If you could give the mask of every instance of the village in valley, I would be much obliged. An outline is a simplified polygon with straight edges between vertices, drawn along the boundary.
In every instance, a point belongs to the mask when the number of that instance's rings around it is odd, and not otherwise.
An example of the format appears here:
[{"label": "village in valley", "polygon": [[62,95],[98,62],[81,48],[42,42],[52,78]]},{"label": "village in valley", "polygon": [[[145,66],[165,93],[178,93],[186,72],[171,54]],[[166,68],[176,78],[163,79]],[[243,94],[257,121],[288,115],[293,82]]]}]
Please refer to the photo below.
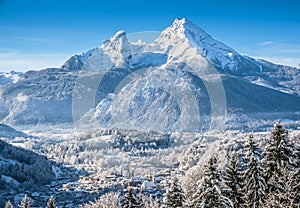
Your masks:
[{"label": "village in valley", "polygon": [[[50,196],[54,196],[56,200],[56,204],[60,207],[64,207],[68,208],[75,207],[80,204],[86,203],[90,201],[94,201],[102,195],[109,192],[117,192],[123,194],[127,192],[127,188],[130,187],[134,189],[136,195],[142,194],[150,197],[162,203],[163,197],[170,185],[172,177],[180,177],[184,176],[184,171],[180,171],[175,169],[170,169],[144,177],[124,175],[116,173],[111,173],[106,175],[102,174],[99,174],[95,168],[86,166],[81,168],[89,171],[81,171],[75,170],[67,166],[62,166],[55,169],[57,176],[49,185],[46,185],[47,189],[40,191],[26,192],[31,200],[31,207],[39,207],[43,203],[48,200]],[[25,193],[15,195],[15,191],[5,195],[8,197],[13,196],[12,201],[18,202],[24,197]],[[71,170],[75,171],[72,173],[69,171]]]}]

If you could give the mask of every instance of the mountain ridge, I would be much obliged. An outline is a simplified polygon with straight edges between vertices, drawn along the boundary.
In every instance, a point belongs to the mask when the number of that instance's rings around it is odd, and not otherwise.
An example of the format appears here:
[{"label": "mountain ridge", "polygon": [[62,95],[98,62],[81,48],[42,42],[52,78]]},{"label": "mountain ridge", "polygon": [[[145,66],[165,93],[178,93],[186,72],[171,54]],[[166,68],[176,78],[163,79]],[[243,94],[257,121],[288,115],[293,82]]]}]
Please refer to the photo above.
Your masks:
[{"label": "mountain ridge", "polygon": [[99,47],[78,55],[71,56],[60,69],[49,69],[33,72],[26,72],[18,82],[0,87],[0,93],[4,99],[0,100],[0,121],[15,124],[47,122],[52,123],[80,121],[92,121],[103,127],[117,127],[138,128],[146,130],[171,131],[200,131],[209,129],[214,117],[221,115],[224,121],[226,112],[230,109],[240,109],[246,114],[256,113],[289,112],[300,111],[300,88],[298,84],[300,79],[300,70],[295,68],[277,65],[264,61],[241,55],[230,47],[214,39],[203,30],[185,18],[180,20],[176,19],[171,26],[166,28],[154,42],[146,44],[141,41],[134,43],[129,41],[125,31],[118,32]]}]

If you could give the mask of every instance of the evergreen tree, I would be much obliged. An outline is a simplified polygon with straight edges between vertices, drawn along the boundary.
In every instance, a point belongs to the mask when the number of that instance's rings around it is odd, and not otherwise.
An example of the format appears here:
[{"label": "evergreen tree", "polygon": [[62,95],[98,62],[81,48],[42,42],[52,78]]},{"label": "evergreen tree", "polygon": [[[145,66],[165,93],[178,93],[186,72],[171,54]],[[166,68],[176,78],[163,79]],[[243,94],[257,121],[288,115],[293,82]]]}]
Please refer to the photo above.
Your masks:
[{"label": "evergreen tree", "polygon": [[239,161],[236,153],[233,153],[231,157],[228,165],[226,168],[224,177],[223,177],[225,185],[225,196],[229,198],[232,202],[234,206],[235,207],[239,207],[243,202],[242,196],[243,196],[242,192],[243,182],[243,171],[239,166]]},{"label": "evergreen tree", "polygon": [[264,153],[263,166],[264,164],[264,175],[266,183],[267,192],[275,191],[273,190],[276,189],[269,181],[271,177],[281,177],[281,175],[280,170],[284,167],[290,167],[292,164],[293,159],[292,153],[293,155],[292,145],[289,141],[287,136],[287,132],[282,125],[279,122],[275,123],[274,128],[271,133],[271,137],[268,141],[267,139],[267,144]]},{"label": "evergreen tree", "polygon": [[5,208],[13,208],[13,205],[10,200],[8,201],[7,202],[5,206]]},{"label": "evergreen tree", "polygon": [[244,200],[245,202],[246,207],[252,208],[261,207],[259,206],[263,203],[265,196],[265,183],[263,175],[263,170],[260,165],[259,157],[260,157],[259,149],[257,145],[253,140],[253,136],[251,135],[250,135],[248,143],[247,143],[245,148],[247,152],[246,155],[247,166],[245,171],[244,172],[244,179],[245,183],[243,189]]},{"label": "evergreen tree", "polygon": [[100,197],[100,198],[93,202],[90,202],[82,207],[83,208],[119,208],[121,207],[119,201],[119,193],[112,192],[108,192]]},{"label": "evergreen tree", "polygon": [[215,157],[211,157],[205,167],[204,171],[204,175],[199,184],[198,189],[194,197],[193,203],[193,207],[211,208],[228,207],[233,207],[232,203],[228,198],[224,196],[222,192],[221,181],[220,173],[218,169],[217,168],[217,158]]},{"label": "evergreen tree", "polygon": [[140,205],[139,201],[135,195],[134,191],[132,187],[128,187],[127,189],[127,193],[125,195],[123,205],[122,207],[125,208],[133,208],[140,207]]},{"label": "evergreen tree", "polygon": [[183,207],[183,205],[186,199],[185,195],[180,185],[177,177],[174,177],[172,180],[171,186],[170,187],[167,191],[164,202],[164,207],[169,208],[176,208]]},{"label": "evergreen tree", "polygon": [[56,201],[55,203],[55,198],[52,196],[51,196],[48,201],[47,204],[46,208],[57,208]]},{"label": "evergreen tree", "polygon": [[20,204],[19,206],[18,204],[19,208],[30,208],[31,207],[30,204],[30,199],[26,193]]},{"label": "evergreen tree", "polygon": [[300,167],[300,138],[297,138],[296,142],[294,144],[294,148],[295,164],[295,168],[291,171],[294,171],[294,175],[293,176],[294,182],[296,185],[294,187],[294,191],[298,193],[298,199],[296,200],[299,205],[300,203]]},{"label": "evergreen tree", "polygon": [[277,189],[272,192],[268,194],[268,196],[264,205],[264,207],[271,208],[272,208],[279,207],[277,208],[286,207],[293,208],[300,207],[300,201],[299,203],[300,196],[299,187],[299,183],[295,180],[296,172],[288,170],[287,168],[283,168],[281,171],[282,174],[281,177],[271,177],[270,182],[276,185]]},{"label": "evergreen tree", "polygon": [[141,194],[140,197],[140,203],[141,201],[140,206],[143,208],[160,208],[160,204],[158,200],[159,199],[153,198],[150,196],[145,195]]}]

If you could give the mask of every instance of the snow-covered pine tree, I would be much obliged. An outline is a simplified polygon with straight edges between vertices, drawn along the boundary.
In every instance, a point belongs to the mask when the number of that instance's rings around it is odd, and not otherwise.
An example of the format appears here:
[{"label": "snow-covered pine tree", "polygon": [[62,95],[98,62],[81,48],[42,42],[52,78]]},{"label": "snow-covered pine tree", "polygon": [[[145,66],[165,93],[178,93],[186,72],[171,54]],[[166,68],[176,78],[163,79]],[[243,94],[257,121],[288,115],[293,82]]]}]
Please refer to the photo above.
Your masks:
[{"label": "snow-covered pine tree", "polygon": [[291,168],[295,166],[296,164],[294,151],[296,150],[293,144],[289,141],[287,132],[282,125],[278,122],[276,122],[272,131],[271,132],[271,138],[268,139],[266,147],[264,151],[264,157],[263,161],[264,169],[264,176],[266,184],[266,189],[267,193],[276,190],[276,187],[271,183],[269,181],[271,177],[281,177],[282,173],[280,172],[284,167]]},{"label": "snow-covered pine tree", "polygon": [[26,193],[25,195],[21,202],[18,206],[20,208],[30,208],[31,207],[30,203],[30,199]]},{"label": "snow-covered pine tree", "polygon": [[7,201],[4,208],[14,208],[14,207],[10,200],[8,201]]},{"label": "snow-covered pine tree", "polygon": [[51,196],[48,201],[47,204],[46,208],[57,208],[56,201],[55,203],[55,198],[52,196]]},{"label": "snow-covered pine tree", "polygon": [[300,137],[296,139],[297,140],[293,143],[294,147],[294,151],[293,154],[295,158],[295,166],[294,170],[293,170],[295,174],[294,175],[294,181],[296,185],[295,187],[294,185],[294,191],[298,193],[298,198],[297,203],[299,204],[299,208],[300,206],[300,174],[300,142]]},{"label": "snow-covered pine tree", "polygon": [[204,168],[204,173],[203,177],[200,181],[197,191],[192,202],[192,206],[196,208],[197,207],[206,208],[233,207],[232,201],[223,195],[221,184],[221,179],[220,172],[217,168],[217,158],[215,157],[211,157],[208,161]]},{"label": "snow-covered pine tree", "polygon": [[141,208],[160,208],[160,204],[158,200],[159,199],[153,198],[150,196],[145,195],[141,194],[140,197]]},{"label": "snow-covered pine tree", "polygon": [[263,169],[261,168],[260,161],[260,154],[258,146],[254,141],[253,139],[253,135],[250,135],[247,143],[245,147],[246,151],[246,158],[245,158],[247,162],[246,166],[246,170],[244,172],[244,181],[245,183],[243,188],[243,192],[245,204],[245,206],[251,208],[255,208],[260,207],[264,201],[265,195],[265,183],[263,175]]},{"label": "snow-covered pine tree", "polygon": [[283,168],[281,171],[282,174],[281,177],[271,177],[270,182],[276,185],[277,189],[277,190],[274,191],[268,194],[268,195],[265,202],[264,207],[269,208],[277,208],[286,207],[293,208],[300,207],[300,201],[299,203],[300,196],[299,187],[300,183],[295,180],[296,172],[294,171],[288,170],[287,168]]},{"label": "snow-covered pine tree", "polygon": [[242,191],[243,185],[243,171],[239,165],[239,160],[236,153],[232,153],[231,156],[228,166],[226,167],[225,174],[223,177],[224,185],[225,183],[225,188],[224,192],[225,196],[229,198],[232,202],[235,208],[240,206],[243,202],[243,195]]},{"label": "snow-covered pine tree", "polygon": [[91,202],[79,208],[82,208],[115,208],[120,208],[121,206],[120,207],[119,197],[119,193],[113,192],[108,192],[100,197],[100,198],[93,202]]},{"label": "snow-covered pine tree", "polygon": [[139,201],[135,195],[133,188],[129,186],[127,189],[127,192],[124,197],[123,208],[136,208],[140,206],[140,205]]},{"label": "snow-covered pine tree", "polygon": [[177,177],[173,177],[172,180],[170,188],[168,189],[167,190],[163,203],[165,208],[179,208],[183,207],[184,203],[185,203],[186,197],[182,189]]}]

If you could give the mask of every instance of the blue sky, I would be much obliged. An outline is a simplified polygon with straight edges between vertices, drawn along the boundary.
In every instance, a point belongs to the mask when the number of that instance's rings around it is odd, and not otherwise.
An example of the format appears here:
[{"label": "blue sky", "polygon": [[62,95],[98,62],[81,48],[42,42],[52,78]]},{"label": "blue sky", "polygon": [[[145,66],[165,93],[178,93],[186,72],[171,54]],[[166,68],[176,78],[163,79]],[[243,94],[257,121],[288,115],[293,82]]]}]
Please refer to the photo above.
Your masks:
[{"label": "blue sky", "polygon": [[171,24],[175,18],[185,17],[201,27],[214,38],[228,45],[241,53],[254,57],[264,58],[273,62],[295,66],[300,62],[300,0],[279,1],[275,0],[230,1],[212,0],[200,0],[168,1],[164,0],[138,1],[133,0],[113,1],[87,0],[83,1],[65,0],[0,0],[0,71],[8,71],[12,70],[25,71],[29,69],[39,69],[47,67],[58,67],[71,55],[82,52],[100,45],[105,40],[121,29],[125,30],[127,34],[146,31],[160,31]]}]

